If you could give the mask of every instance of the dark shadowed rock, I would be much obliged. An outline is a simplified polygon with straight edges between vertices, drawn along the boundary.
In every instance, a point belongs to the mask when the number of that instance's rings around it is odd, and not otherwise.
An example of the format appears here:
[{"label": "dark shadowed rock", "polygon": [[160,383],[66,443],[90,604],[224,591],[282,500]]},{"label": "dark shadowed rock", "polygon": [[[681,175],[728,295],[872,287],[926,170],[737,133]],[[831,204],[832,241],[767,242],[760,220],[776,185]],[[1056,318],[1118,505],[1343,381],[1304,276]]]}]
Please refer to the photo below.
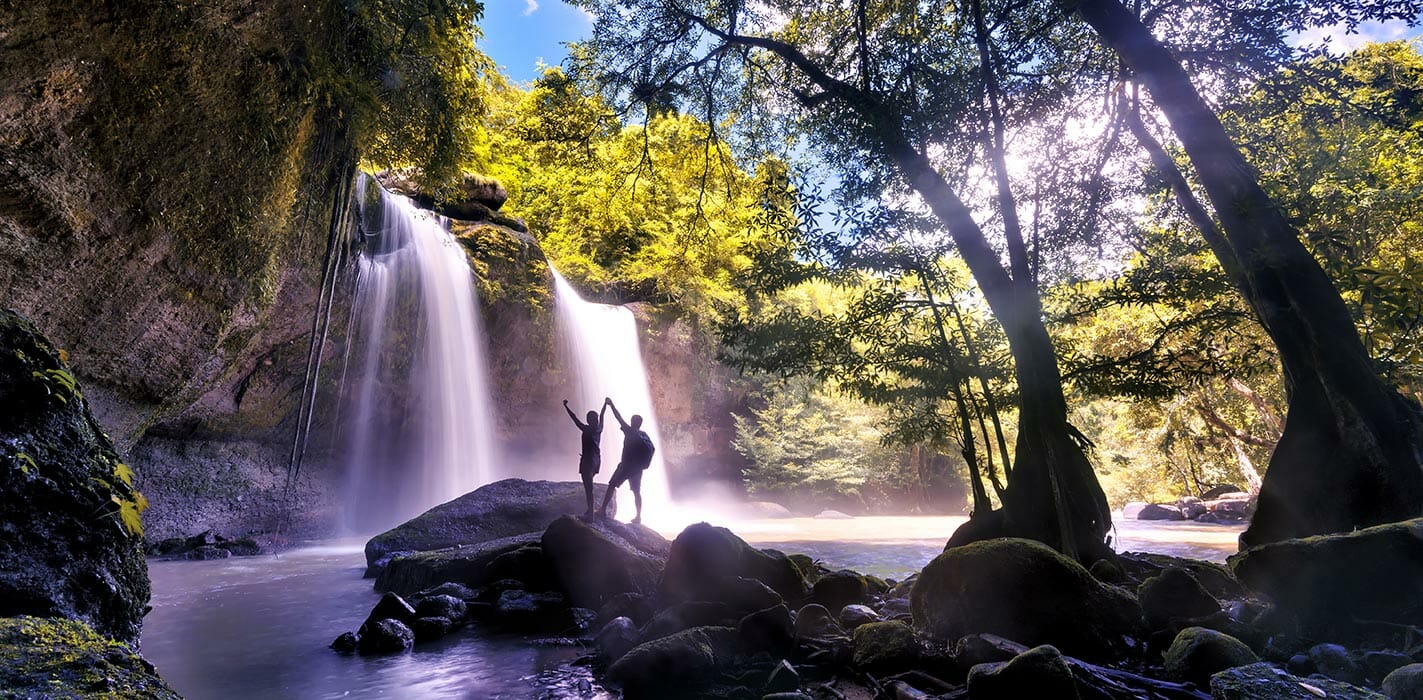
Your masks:
[{"label": "dark shadowed rock", "polygon": [[839,612],[844,606],[863,602],[868,594],[868,587],[864,577],[856,572],[847,570],[841,570],[828,573],[817,580],[812,589],[812,600],[824,606],[832,612]]},{"label": "dark shadowed rock", "polygon": [[726,576],[755,579],[766,585],[788,601],[798,601],[806,595],[806,582],[800,571],[785,554],[755,549],[725,528],[699,523],[685,528],[672,543],[665,568],[657,590],[671,600],[710,599],[715,597],[717,583]]},{"label": "dark shadowed rock", "polygon": [[798,611],[795,622],[795,633],[797,638],[820,638],[841,636],[845,634],[829,611],[824,606],[813,603],[804,606]]},{"label": "dark shadowed rock", "polygon": [[1382,682],[1382,690],[1393,700],[1423,700],[1423,662],[1400,667],[1389,674]]},{"label": "dark shadowed rock", "polygon": [[1260,660],[1249,647],[1234,637],[1201,627],[1191,627],[1179,632],[1164,656],[1164,665],[1168,674],[1177,680],[1193,682],[1202,687],[1208,687],[1212,675],[1227,669],[1256,663]]},{"label": "dark shadowed rock", "polygon": [[596,620],[601,624],[617,617],[627,616],[640,626],[650,620],[656,611],[650,597],[634,593],[626,593],[613,596],[604,605],[599,608]]},{"label": "dark shadowed rock", "polygon": [[764,693],[783,693],[796,691],[801,686],[801,677],[794,667],[787,661],[783,659],[773,667],[762,689]]},{"label": "dark shadowed rock", "polygon": [[735,577],[728,577],[720,581],[713,592],[707,595],[708,600],[725,604],[737,615],[742,615],[782,604],[784,602],[781,596],[764,584],[755,579]]},{"label": "dark shadowed rock", "polygon": [[736,630],[724,627],[697,627],[639,645],[628,652],[608,669],[608,680],[622,687],[627,698],[688,697],[694,689],[710,684],[722,670],[730,667],[735,661],[737,653]]},{"label": "dark shadowed rock", "polygon": [[1203,617],[1220,611],[1220,604],[1192,575],[1183,569],[1169,568],[1158,575],[1148,579],[1140,585],[1137,591],[1138,598],[1149,625],[1156,629],[1163,627],[1172,619],[1185,619]]},{"label": "dark shadowed rock", "polygon": [[1122,570],[1127,579],[1139,584],[1172,568],[1186,570],[1213,596],[1220,600],[1241,598],[1246,595],[1245,590],[1226,567],[1220,564],[1156,553],[1129,552],[1116,556],[1114,561]]},{"label": "dark shadowed rock", "polygon": [[403,622],[393,619],[383,619],[372,624],[364,625],[359,637],[357,651],[363,655],[374,655],[396,653],[408,650],[413,646],[415,638],[413,631]]},{"label": "dark shadowed rock", "polygon": [[672,605],[658,612],[641,630],[641,640],[649,641],[670,635],[693,627],[712,626],[724,626],[736,619],[736,615],[726,604],[704,601],[688,601]]},{"label": "dark shadowed rock", "polygon": [[442,617],[454,622],[459,622],[465,618],[467,610],[467,605],[464,600],[448,595],[435,595],[421,598],[415,607],[415,617]]},{"label": "dark shadowed rock", "polygon": [[522,582],[528,590],[549,590],[559,587],[553,565],[540,544],[528,544],[495,556],[487,565],[485,569],[486,580],[514,579]]},{"label": "dark shadowed rock", "polygon": [[[581,482],[526,481],[521,479],[506,479],[489,484],[432,509],[370,540],[365,547],[366,563],[371,566],[385,554],[397,551],[429,551],[464,545],[473,545],[526,533],[540,533],[559,516],[581,513],[587,508]],[[595,497],[601,498],[606,486],[595,485]]]},{"label": "dark shadowed rock", "polygon": [[969,696],[975,700],[1017,700],[1031,698],[1062,700],[1072,700],[1079,697],[1071,668],[1060,652],[1054,647],[1045,645],[1028,650],[1008,662],[983,664],[973,667],[968,676]]},{"label": "dark shadowed rock", "polygon": [[793,646],[795,638],[794,623],[789,609],[782,603],[744,616],[738,623],[737,630],[742,640],[748,648],[768,651],[775,655],[785,652]]},{"label": "dark shadowed rock", "polygon": [[493,612],[497,623],[502,626],[516,631],[547,631],[561,629],[570,625],[572,621],[565,599],[561,594],[549,592],[537,593],[516,589],[501,592],[494,604]]},{"label": "dark shadowed rock", "polygon": [[359,634],[365,634],[366,629],[381,620],[394,619],[408,624],[414,620],[417,616],[414,608],[398,594],[392,593],[386,593],[378,601],[371,611],[359,630]]},{"label": "dark shadowed rock", "polygon": [[590,523],[567,515],[554,520],[541,537],[542,547],[560,587],[576,605],[597,609],[614,596],[625,593],[647,594],[654,591],[670,546],[664,538],[645,526],[600,519]]},{"label": "dark shadowed rock", "polygon": [[537,545],[540,535],[537,531],[486,542],[477,545],[414,553],[393,558],[376,578],[375,589],[382,592],[389,591],[409,595],[445,583],[456,583],[469,587],[477,587],[498,579],[492,576],[488,566],[501,555],[531,545]]},{"label": "dark shadowed rock", "polygon": [[1149,504],[1139,510],[1137,514],[1137,520],[1172,521],[1177,521],[1186,520],[1185,516],[1177,506],[1166,504]]},{"label": "dark shadowed rock", "polygon": [[120,459],[107,435],[95,420],[76,380],[53,346],[29,322],[10,311],[0,310],[0,616],[64,617],[85,621],[97,632],[125,642],[136,642],[150,594],[139,514],[148,502],[132,486],[134,474]]},{"label": "dark shadowed rock", "polygon": [[1135,598],[1121,589],[1097,581],[1083,567],[1042,544],[1030,540],[1006,538],[978,542],[949,549],[925,566],[912,590],[911,603],[915,627],[931,636],[952,641],[971,633],[992,633],[1026,644],[1053,644],[1082,657],[1105,657],[1121,645],[1121,637],[1140,629],[1141,612]]},{"label": "dark shadowed rock", "polygon": [[352,632],[347,631],[341,634],[331,643],[330,648],[340,653],[353,653],[357,650],[358,642],[358,637]]},{"label": "dark shadowed rock", "polygon": [[1324,643],[1311,647],[1307,655],[1313,667],[1317,672],[1335,680],[1353,684],[1361,684],[1365,682],[1363,670],[1347,649],[1339,644]]},{"label": "dark shadowed rock", "polygon": [[1365,638],[1378,628],[1357,621],[1386,621],[1393,624],[1423,625],[1423,543],[1423,518],[1368,528],[1349,533],[1282,541],[1248,549],[1229,559],[1235,574],[1245,585],[1271,599],[1281,613],[1297,622],[1305,635],[1345,642]]},{"label": "dark shadowed rock", "polygon": [[450,582],[446,582],[434,587],[423,590],[418,593],[418,597],[423,598],[445,595],[459,599],[467,603],[476,600],[478,593],[469,587],[458,583]]},{"label": "dark shadowed rock", "polygon": [[865,624],[855,629],[852,635],[852,662],[858,667],[875,673],[896,672],[910,669],[919,661],[921,650],[912,628],[903,622],[889,621]]},{"label": "dark shadowed rock", "polygon": [[7,698],[67,698],[142,698],[146,700],[179,700],[180,696],[165,684],[152,665],[130,647],[97,633],[86,624],[72,619],[21,617],[0,618],[0,696]]},{"label": "dark shadowed rock", "polygon": [[1359,662],[1369,682],[1374,685],[1381,683],[1384,678],[1397,669],[1414,663],[1412,658],[1397,651],[1384,650],[1362,652]]},{"label": "dark shadowed rock", "polygon": [[1324,697],[1333,700],[1387,700],[1384,695],[1352,685],[1318,677],[1299,678],[1278,669],[1268,663],[1263,662],[1221,671],[1210,678],[1212,700],[1319,700]]},{"label": "dark shadowed rock", "polygon": [[638,644],[640,640],[640,635],[637,627],[631,619],[626,617],[618,617],[611,620],[600,629],[595,636],[594,642],[602,659],[607,663],[613,663]]},{"label": "dark shadowed rock", "polygon": [[426,616],[416,618],[410,625],[416,643],[423,643],[436,640],[448,635],[456,626],[456,622],[446,617],[440,616]]},{"label": "dark shadowed rock", "polygon": [[953,645],[952,656],[955,666],[965,673],[978,664],[1006,662],[1028,650],[1025,646],[992,634],[971,634],[961,638]]},{"label": "dark shadowed rock", "polygon": [[203,546],[190,550],[182,555],[182,559],[197,561],[205,561],[229,558],[233,555],[230,551],[214,546]]}]

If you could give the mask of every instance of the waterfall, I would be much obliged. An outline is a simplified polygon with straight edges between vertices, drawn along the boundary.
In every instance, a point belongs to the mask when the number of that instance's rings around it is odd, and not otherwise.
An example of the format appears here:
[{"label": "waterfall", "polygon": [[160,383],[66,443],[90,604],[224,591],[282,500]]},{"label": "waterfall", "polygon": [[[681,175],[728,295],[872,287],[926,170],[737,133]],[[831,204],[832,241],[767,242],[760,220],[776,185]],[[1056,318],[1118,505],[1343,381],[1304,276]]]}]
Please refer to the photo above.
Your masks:
[{"label": "waterfall", "polygon": [[[575,373],[577,394],[568,398],[572,409],[581,419],[588,410],[601,410],[604,398],[611,397],[626,421],[635,414],[643,416],[642,429],[650,436],[656,448],[651,466],[643,476],[644,520],[667,521],[671,512],[667,473],[663,458],[666,448],[662,443],[645,368],[640,351],[636,321],[632,311],[621,306],[594,303],[584,300],[556,270],[552,270],[555,281],[556,319],[567,365]],[[622,446],[622,435],[610,409],[606,417],[610,427],[605,427],[602,446],[603,462],[597,481],[605,483],[616,467]],[[628,520],[634,511],[630,490],[624,485],[619,491],[618,510],[620,519]]]},{"label": "waterfall", "polygon": [[360,197],[362,229],[368,245],[358,262],[356,344],[359,373],[350,399],[354,404],[347,427],[347,484],[345,516],[347,528],[361,533],[388,527],[494,480],[493,436],[494,414],[489,394],[484,342],[473,276],[464,251],[448,230],[444,218],[415,206],[408,198],[379,189],[379,207],[369,206],[365,196]]}]

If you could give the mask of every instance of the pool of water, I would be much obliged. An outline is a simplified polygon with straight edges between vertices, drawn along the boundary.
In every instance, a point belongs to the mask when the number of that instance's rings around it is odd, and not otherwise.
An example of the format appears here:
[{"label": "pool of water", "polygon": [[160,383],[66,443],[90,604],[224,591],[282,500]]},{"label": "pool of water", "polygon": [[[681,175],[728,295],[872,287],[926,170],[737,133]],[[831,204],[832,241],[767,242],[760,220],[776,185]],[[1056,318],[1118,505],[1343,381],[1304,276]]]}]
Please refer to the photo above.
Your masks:
[{"label": "pool of water", "polygon": [[[339,633],[357,628],[378,597],[364,578],[363,540],[318,543],[274,555],[199,562],[150,562],[154,608],[145,620],[142,650],[172,687],[190,700],[268,698],[447,698],[494,699],[611,697],[594,684],[587,670],[572,663],[582,650],[567,646],[531,646],[524,637],[491,635],[467,629],[407,654],[381,657],[343,656],[327,648]],[[919,569],[942,550],[943,542],[964,519],[949,517],[863,517],[850,520],[787,519],[739,521],[727,525],[752,544],[807,554],[834,568],[848,568],[899,579]],[[1241,527],[1128,521],[1119,524],[1114,536],[1118,551],[1150,551],[1220,561],[1233,551]]]}]

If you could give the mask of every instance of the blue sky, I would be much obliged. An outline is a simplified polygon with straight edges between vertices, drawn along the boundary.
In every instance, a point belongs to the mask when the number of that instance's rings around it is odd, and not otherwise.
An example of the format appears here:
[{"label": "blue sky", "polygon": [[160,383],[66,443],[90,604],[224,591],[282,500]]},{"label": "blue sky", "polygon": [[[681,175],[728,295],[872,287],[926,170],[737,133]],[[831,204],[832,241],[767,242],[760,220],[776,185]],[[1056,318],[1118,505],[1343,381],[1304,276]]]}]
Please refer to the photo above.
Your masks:
[{"label": "blue sky", "polygon": [[518,82],[527,82],[538,76],[537,64],[540,60],[549,65],[558,65],[568,55],[564,43],[583,39],[591,32],[591,21],[586,14],[560,0],[485,0],[484,17],[479,23],[484,35],[480,43],[481,49],[503,68],[506,75]]}]

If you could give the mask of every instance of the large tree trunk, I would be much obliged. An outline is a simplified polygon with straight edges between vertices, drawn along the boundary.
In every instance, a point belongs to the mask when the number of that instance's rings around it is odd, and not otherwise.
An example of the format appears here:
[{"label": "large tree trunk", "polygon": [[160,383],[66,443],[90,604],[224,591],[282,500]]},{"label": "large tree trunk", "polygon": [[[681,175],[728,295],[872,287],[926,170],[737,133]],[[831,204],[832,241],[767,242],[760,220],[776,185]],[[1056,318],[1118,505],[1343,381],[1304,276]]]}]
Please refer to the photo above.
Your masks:
[{"label": "large tree trunk", "polygon": [[1080,0],[1076,9],[1147,87],[1182,144],[1214,208],[1234,258],[1244,276],[1235,280],[1278,347],[1290,401],[1282,437],[1269,463],[1255,517],[1240,541],[1247,546],[1299,536],[1336,532],[1418,516],[1423,512],[1423,456],[1420,452],[1420,410],[1379,379],[1345,304],[1326,273],[1300,242],[1297,233],[1259,184],[1259,178],[1196,91],[1180,63],[1119,0]]}]

